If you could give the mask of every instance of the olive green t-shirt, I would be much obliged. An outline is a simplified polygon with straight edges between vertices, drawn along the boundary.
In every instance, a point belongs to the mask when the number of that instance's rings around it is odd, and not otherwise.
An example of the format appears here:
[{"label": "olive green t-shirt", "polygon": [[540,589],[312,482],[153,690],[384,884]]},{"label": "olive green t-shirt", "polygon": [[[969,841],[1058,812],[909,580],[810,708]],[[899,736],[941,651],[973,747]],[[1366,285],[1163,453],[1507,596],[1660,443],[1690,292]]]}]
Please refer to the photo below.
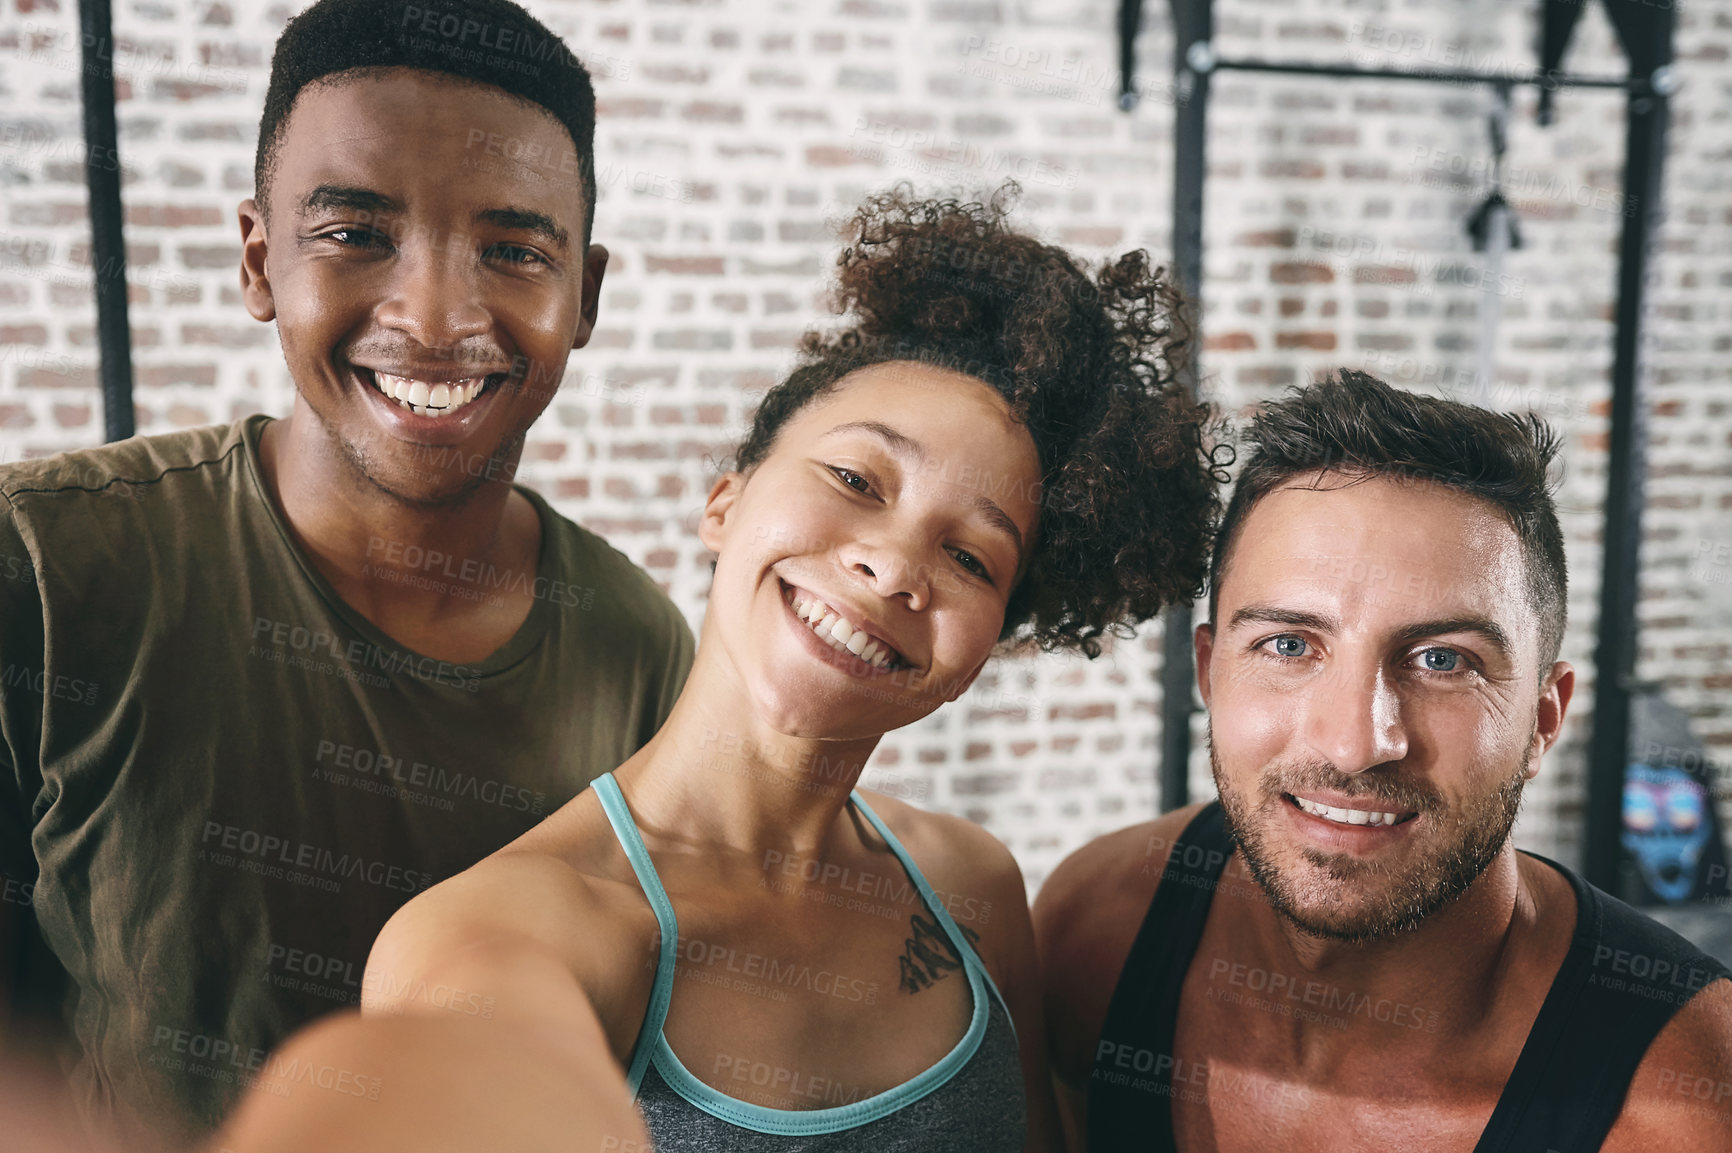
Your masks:
[{"label": "olive green t-shirt", "polygon": [[23,925],[12,1000],[49,1004],[70,1039],[67,1057],[84,1109],[107,1122],[190,1141],[214,1128],[284,1035],[317,1015],[358,1002],[369,947],[388,917],[412,896],[510,842],[643,745],[666,717],[688,670],[695,642],[681,614],[642,570],[525,488],[544,529],[537,571],[524,574],[375,541],[381,576],[476,599],[526,587],[535,597],[527,621],[497,653],[470,666],[408,652],[345,603],[295,544],[262,482],[257,447],[266,416],[222,426],[135,440],[0,469],[0,866],[7,913]]}]

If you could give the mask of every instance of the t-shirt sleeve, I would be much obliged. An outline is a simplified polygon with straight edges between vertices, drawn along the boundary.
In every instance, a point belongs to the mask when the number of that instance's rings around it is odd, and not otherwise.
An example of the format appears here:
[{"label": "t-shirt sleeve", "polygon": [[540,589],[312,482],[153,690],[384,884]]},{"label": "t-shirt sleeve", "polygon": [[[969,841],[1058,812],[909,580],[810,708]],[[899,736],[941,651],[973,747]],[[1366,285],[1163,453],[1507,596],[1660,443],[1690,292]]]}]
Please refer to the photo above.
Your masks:
[{"label": "t-shirt sleeve", "polygon": [[38,757],[42,719],[41,698],[33,692],[35,674],[44,667],[45,646],[41,604],[37,583],[38,567],[19,530],[16,511],[8,498],[0,493],[0,986],[9,1001],[17,986],[16,951],[27,928],[23,923],[30,915],[29,897],[39,872],[32,848],[33,809],[42,785]]}]

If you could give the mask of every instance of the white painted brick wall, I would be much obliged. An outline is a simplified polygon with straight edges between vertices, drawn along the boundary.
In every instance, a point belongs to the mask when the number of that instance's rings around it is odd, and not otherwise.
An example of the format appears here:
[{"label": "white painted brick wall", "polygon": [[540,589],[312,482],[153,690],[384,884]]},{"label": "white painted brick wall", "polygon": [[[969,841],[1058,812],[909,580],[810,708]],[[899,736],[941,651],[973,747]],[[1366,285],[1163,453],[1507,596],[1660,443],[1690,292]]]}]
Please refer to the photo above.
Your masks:
[{"label": "white painted brick wall", "polygon": [[[865,193],[908,178],[923,190],[980,190],[1020,176],[1024,225],[1095,258],[1138,245],[1168,251],[1171,132],[1166,5],[1152,0],[1139,49],[1146,100],[1131,116],[1116,111],[1116,5],[1101,0],[592,3],[530,3],[595,69],[599,96],[597,237],[614,251],[595,341],[573,358],[564,393],[533,432],[521,477],[646,566],[697,623],[709,565],[691,530],[703,491],[758,396],[790,364],[793,339],[821,313],[836,224]],[[1566,91],[1554,128],[1533,125],[1531,91],[1518,92],[1507,165],[1526,243],[1490,284],[1460,225],[1483,193],[1488,93],[1475,88],[1235,74],[1217,76],[1210,120],[1205,374],[1211,395],[1234,411],[1339,364],[1501,408],[1533,407],[1557,420],[1570,439],[1563,497],[1574,579],[1567,658],[1588,669],[1596,598],[1622,129],[1616,94]],[[287,409],[293,394],[270,327],[253,323],[238,305],[234,206],[246,196],[271,44],[293,7],[256,0],[120,0],[115,12],[140,429],[151,433]],[[1732,14],[1702,1],[1681,8],[1681,76],[1668,168],[1668,213],[1651,312],[1654,416],[1641,675],[1662,679],[1716,749],[1732,743],[1732,507],[1731,215],[1723,191],[1732,181]],[[1160,635],[1155,626],[1094,662],[1046,657],[1001,662],[959,705],[886,740],[873,770],[986,824],[1016,850],[1033,885],[1082,840],[1154,812]],[[71,0],[14,0],[0,26],[0,462],[100,440],[77,94],[76,4]],[[1220,0],[1217,47],[1228,56],[1525,70],[1534,33],[1533,4]],[[1576,860],[1590,685],[1582,687],[1567,740],[1532,790],[1519,835],[1526,846]],[[1622,64],[1600,10],[1590,7],[1568,65],[1576,71],[1615,74]],[[1472,386],[1485,307],[1501,308],[1493,383]],[[1209,789],[1201,748],[1192,771],[1194,793]]]}]

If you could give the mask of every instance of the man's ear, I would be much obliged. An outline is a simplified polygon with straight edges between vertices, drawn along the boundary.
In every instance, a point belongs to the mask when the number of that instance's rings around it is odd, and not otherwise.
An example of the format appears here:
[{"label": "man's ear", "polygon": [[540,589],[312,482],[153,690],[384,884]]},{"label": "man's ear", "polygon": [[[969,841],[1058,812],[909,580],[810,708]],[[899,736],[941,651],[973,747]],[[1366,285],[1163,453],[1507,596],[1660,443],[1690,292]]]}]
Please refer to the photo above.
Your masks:
[{"label": "man's ear", "polygon": [[1193,647],[1197,686],[1205,707],[1209,704],[1211,691],[1210,674],[1210,658],[1212,653],[1213,639],[1212,623],[1204,623],[1196,626],[1193,635]]},{"label": "man's ear", "polygon": [[1541,758],[1559,739],[1572,695],[1576,676],[1569,662],[1559,661],[1554,663],[1542,686],[1536,714],[1533,755],[1529,759],[1526,775],[1531,780],[1539,771]]},{"label": "man's ear", "polygon": [[732,509],[745,485],[745,476],[737,471],[730,471],[721,475],[714,484],[707,498],[698,527],[698,534],[702,542],[711,552],[719,555],[726,536]]},{"label": "man's ear", "polygon": [[582,271],[583,281],[581,292],[579,325],[572,345],[573,349],[584,347],[591,337],[599,310],[599,294],[606,270],[610,255],[605,246],[591,243],[585,254]]},{"label": "man's ear", "polygon": [[255,201],[249,197],[237,209],[243,247],[240,268],[242,300],[249,314],[261,322],[273,320],[276,316],[274,302],[267,274],[267,238],[263,215]]}]

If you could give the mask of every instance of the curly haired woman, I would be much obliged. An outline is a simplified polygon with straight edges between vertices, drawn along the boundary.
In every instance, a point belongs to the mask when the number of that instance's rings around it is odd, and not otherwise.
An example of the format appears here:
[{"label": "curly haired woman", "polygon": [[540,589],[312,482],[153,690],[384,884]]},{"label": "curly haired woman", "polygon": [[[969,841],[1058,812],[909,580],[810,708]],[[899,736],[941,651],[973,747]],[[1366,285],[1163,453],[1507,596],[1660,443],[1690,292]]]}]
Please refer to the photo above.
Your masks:
[{"label": "curly haired woman", "polygon": [[559,1020],[617,1060],[657,1150],[1046,1150],[1058,1147],[1024,882],[1008,850],[978,826],[854,787],[879,739],[961,696],[1001,644],[1099,654],[1100,637],[1144,620],[1200,588],[1219,483],[1207,439],[1209,413],[1174,383],[1176,297],[1137,251],[1090,275],[1068,253],[1007,228],[1004,192],[987,205],[915,200],[901,190],[871,199],[857,214],[839,267],[846,327],[805,339],[801,364],[765,397],[734,464],[709,491],[698,533],[717,561],[694,667],[670,719],[648,746],[518,841],[404,906],[375,942],[364,985],[365,1013],[483,1014],[502,1020]]}]

